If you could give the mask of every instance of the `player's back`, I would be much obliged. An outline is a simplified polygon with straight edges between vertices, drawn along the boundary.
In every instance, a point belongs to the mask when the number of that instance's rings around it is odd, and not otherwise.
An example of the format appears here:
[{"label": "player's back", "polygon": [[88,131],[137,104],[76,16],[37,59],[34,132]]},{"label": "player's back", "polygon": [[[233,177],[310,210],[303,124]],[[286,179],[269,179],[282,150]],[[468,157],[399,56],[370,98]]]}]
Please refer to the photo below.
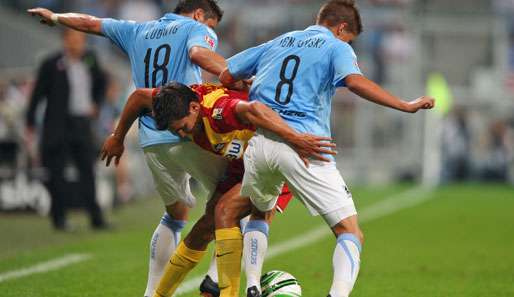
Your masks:
[{"label": "player's back", "polygon": [[[330,136],[330,125],[331,99],[337,87],[342,85],[341,76],[345,77],[349,73],[360,73],[356,64],[356,56],[349,45],[337,39],[325,26],[312,26],[302,31],[295,31],[284,34],[267,43],[253,49],[248,50],[231,58],[229,62],[229,71],[236,77],[255,74],[256,78],[250,91],[250,99],[262,101],[276,111],[291,125],[298,130],[324,136]],[[337,64],[339,59],[347,60],[355,68],[342,73],[340,68]]]},{"label": "player's back", "polygon": [[[186,84],[201,83],[201,68],[190,61],[189,52],[192,47],[197,46],[215,49],[217,42],[216,34],[208,27],[190,18],[171,13],[169,13],[160,19],[143,23],[138,23],[108,19],[103,21],[103,33],[128,54],[130,60],[133,80],[137,88],[149,88],[160,87],[173,80]],[[140,120],[140,142],[143,147],[160,143],[171,143],[180,141],[178,137],[166,131],[158,131],[152,118],[144,115]]]},{"label": "player's back", "polygon": [[[137,83],[137,87],[146,87],[148,88],[161,86],[172,80],[187,84],[201,83],[201,71],[200,67],[192,63],[189,57],[189,52],[192,42],[191,38],[203,38],[205,39],[214,38],[207,35],[201,36],[191,36],[192,31],[202,27],[210,32],[214,37],[216,35],[204,25],[197,22],[190,18],[181,16],[174,14],[168,14],[160,19],[142,24],[134,45],[134,54],[131,58],[131,64],[138,68],[132,70],[136,75],[135,80]],[[211,40],[211,49],[215,48],[215,41]]]}]

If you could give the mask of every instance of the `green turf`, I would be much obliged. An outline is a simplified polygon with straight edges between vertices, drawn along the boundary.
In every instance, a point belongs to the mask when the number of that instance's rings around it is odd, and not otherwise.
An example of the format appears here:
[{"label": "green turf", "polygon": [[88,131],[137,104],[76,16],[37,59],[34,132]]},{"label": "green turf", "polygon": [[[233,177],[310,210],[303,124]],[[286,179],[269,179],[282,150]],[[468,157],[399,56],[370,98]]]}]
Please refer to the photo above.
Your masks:
[{"label": "green turf", "polygon": [[[433,296],[514,296],[514,187],[493,185],[463,185],[442,188],[430,193],[431,199],[421,204],[378,219],[363,222],[362,228],[366,235],[360,276],[352,296],[374,297]],[[46,218],[24,215],[0,215],[0,275],[5,272],[26,267],[70,253],[85,253],[93,255],[91,259],[56,271],[0,282],[0,296],[142,296],[146,282],[148,241],[162,212],[162,208],[158,199],[149,199],[129,204],[111,215],[117,229],[113,232],[96,233],[88,230],[84,214],[73,214],[73,222],[81,227],[75,234],[60,234],[52,231]],[[301,281],[305,297],[326,296],[331,282],[331,261],[334,239],[329,234],[318,242],[268,260],[265,265],[265,270],[278,269],[290,272]],[[320,219],[310,217],[299,203],[293,202],[285,215],[278,215],[272,227],[270,247],[323,225]],[[363,210],[377,202],[406,190],[408,186],[352,189],[359,210]],[[207,265],[206,260],[190,274],[198,277]],[[199,296],[194,292],[180,296]],[[199,208],[192,217],[201,212]]]}]

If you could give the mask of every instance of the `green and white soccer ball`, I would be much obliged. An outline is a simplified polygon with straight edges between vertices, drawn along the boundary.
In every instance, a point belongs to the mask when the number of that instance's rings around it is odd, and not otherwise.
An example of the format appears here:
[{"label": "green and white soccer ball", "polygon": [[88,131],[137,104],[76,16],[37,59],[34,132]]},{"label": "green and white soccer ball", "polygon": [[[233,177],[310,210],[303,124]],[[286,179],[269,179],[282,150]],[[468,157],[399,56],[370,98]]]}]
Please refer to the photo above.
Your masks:
[{"label": "green and white soccer ball", "polygon": [[299,283],[295,277],[290,274],[286,272],[274,270],[266,273],[261,277],[261,285],[262,297],[297,297],[301,296],[302,291]]}]

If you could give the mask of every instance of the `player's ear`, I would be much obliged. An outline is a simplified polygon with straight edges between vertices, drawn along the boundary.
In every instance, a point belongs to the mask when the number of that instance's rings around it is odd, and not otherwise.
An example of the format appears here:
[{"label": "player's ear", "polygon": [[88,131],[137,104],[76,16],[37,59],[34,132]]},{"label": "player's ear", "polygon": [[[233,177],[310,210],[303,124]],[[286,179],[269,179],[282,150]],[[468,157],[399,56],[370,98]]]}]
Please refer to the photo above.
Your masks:
[{"label": "player's ear", "polygon": [[345,22],[343,22],[338,25],[337,30],[338,36],[342,36],[341,35],[348,32],[348,24]]},{"label": "player's ear", "polygon": [[199,22],[203,23],[205,20],[205,11],[203,9],[199,8],[193,12],[193,19]]},{"label": "player's ear", "polygon": [[190,113],[193,112],[199,112],[201,106],[200,106],[199,102],[193,101],[191,102],[190,103],[190,108],[189,106]]}]

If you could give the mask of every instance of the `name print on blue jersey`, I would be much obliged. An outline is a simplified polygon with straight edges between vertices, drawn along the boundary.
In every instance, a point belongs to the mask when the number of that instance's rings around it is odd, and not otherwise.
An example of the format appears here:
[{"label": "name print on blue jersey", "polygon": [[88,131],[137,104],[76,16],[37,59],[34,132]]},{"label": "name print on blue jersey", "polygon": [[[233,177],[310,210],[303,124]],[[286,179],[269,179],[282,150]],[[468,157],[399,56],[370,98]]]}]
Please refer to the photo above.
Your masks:
[{"label": "name print on blue jersey", "polygon": [[166,36],[177,33],[178,29],[179,29],[179,25],[173,25],[163,28],[157,28],[150,31],[147,31],[145,35],[145,39],[159,39]]},{"label": "name print on blue jersey", "polygon": [[279,45],[282,47],[295,47],[302,48],[300,47],[315,48],[320,48],[326,44],[327,42],[325,39],[321,38],[309,38],[305,40],[299,39],[298,41],[295,37],[289,36],[287,36],[280,41]]}]

